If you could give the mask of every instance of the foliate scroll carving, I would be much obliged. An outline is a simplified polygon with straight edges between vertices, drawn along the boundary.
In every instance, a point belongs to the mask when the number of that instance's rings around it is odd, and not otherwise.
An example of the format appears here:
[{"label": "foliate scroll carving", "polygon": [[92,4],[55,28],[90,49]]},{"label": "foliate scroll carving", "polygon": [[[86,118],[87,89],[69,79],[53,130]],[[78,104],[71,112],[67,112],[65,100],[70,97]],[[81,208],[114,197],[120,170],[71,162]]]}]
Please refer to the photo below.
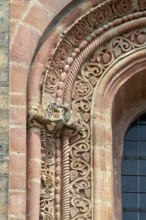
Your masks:
[{"label": "foliate scroll carving", "polygon": [[[91,145],[90,123],[91,107],[91,102],[95,87],[106,70],[119,58],[123,56],[127,53],[131,53],[146,44],[146,33],[144,29],[134,31],[121,35],[117,37],[98,48],[92,56],[87,60],[89,52],[85,48],[91,45],[93,41],[108,30],[123,24],[125,22],[130,22],[140,18],[145,17],[146,0],[115,0],[101,5],[94,8],[76,22],[64,33],[51,58],[46,69],[43,83],[42,100],[44,104],[49,96],[53,100],[58,100],[60,104],[64,100],[65,104],[72,102],[72,113],[67,106],[52,104],[46,107],[39,107],[42,111],[32,109],[31,123],[36,126],[40,126],[43,131],[42,135],[46,137],[48,143],[52,140],[45,134],[49,133],[54,136],[57,133],[61,134],[62,132],[74,134],[80,132],[78,138],[72,137],[69,141],[66,137],[61,146],[62,152],[58,146],[51,156],[57,165],[55,167],[54,163],[47,168],[51,171],[57,167],[57,177],[55,181],[50,182],[50,186],[55,188],[56,199],[55,202],[56,210],[49,209],[48,213],[51,213],[52,219],[63,220],[92,219],[91,208],[91,156],[92,152]],[[79,70],[77,66],[82,64],[77,58],[83,56],[85,61],[76,77],[76,74]],[[50,190],[50,199],[48,203],[53,200],[55,196]],[[105,169],[104,158],[101,163],[101,170]],[[60,175],[59,166],[62,159],[62,172]],[[70,75],[75,78],[72,82],[70,79]],[[46,214],[46,219],[51,219],[50,216]],[[44,146],[42,143],[42,156],[43,154]],[[61,194],[61,202],[57,197]],[[45,176],[42,181],[45,186]],[[62,210],[61,218],[59,213],[60,209]],[[62,195],[60,192],[60,185],[62,190]],[[81,115],[82,120],[78,119]],[[53,179],[55,174],[52,172]],[[44,213],[43,208],[40,212]],[[57,155],[55,160],[54,155]],[[69,95],[66,93],[73,93]]]},{"label": "foliate scroll carving", "polygon": [[144,9],[142,8],[146,7],[146,0],[140,0],[140,9]]},{"label": "foliate scroll carving", "polygon": [[140,17],[145,15],[141,12],[145,10],[146,6],[145,0],[118,0],[116,1],[106,2],[106,3],[96,7],[90,11],[82,17],[71,26],[67,32],[62,35],[62,38],[57,47],[54,51],[54,53],[50,59],[48,66],[46,69],[45,74],[43,85],[43,94],[52,98],[55,99],[55,97],[62,97],[63,94],[61,90],[63,89],[65,84],[65,80],[67,76],[68,71],[74,60],[83,49],[93,40],[102,33],[108,30],[109,28],[118,26],[124,22],[139,18]]},{"label": "foliate scroll carving", "polygon": [[[77,111],[79,111],[83,119],[84,133],[79,139],[74,142],[70,145],[70,197],[71,195],[70,204],[70,219],[74,220],[81,219],[91,219],[92,214],[91,213],[91,153],[90,130],[90,123],[89,125],[90,119],[91,99],[89,98],[93,91],[92,92],[91,86],[89,90],[86,90],[83,97],[83,92],[77,91],[76,90],[78,84],[75,84],[74,87],[75,96],[73,92],[72,96],[73,104],[73,108]],[[81,90],[83,86],[83,91],[84,91],[85,86],[86,87],[85,84],[79,86]],[[81,79],[81,77],[80,76],[79,79],[79,83]]]},{"label": "foliate scroll carving", "polygon": [[[136,49],[142,46],[146,45],[146,29],[139,29],[122,35],[112,40],[96,50],[88,62],[85,62],[81,68],[81,70],[76,79],[73,90],[72,97],[73,108],[77,111],[79,111],[82,116],[85,127],[85,131],[86,135],[75,142],[71,145],[70,150],[70,193],[71,197],[70,206],[70,215],[73,220],[81,218],[82,219],[91,219],[91,148],[90,119],[91,103],[94,89],[103,73],[121,56],[127,53],[132,53]],[[105,160],[103,160],[101,164],[101,170],[105,169]]]},{"label": "foliate scroll carving", "polygon": [[[41,154],[41,182],[42,188],[41,186],[40,209],[40,220],[52,220],[54,219],[59,220],[60,218],[60,159],[60,151],[58,143],[56,141],[55,137],[59,137],[60,134],[68,135],[73,138],[79,132],[81,136],[84,131],[82,124],[82,120],[78,112],[70,109],[69,105],[63,105],[56,102],[51,102],[46,107],[39,105],[36,107],[31,107],[29,114],[29,127],[36,127],[41,129],[41,139],[42,143]],[[53,216],[56,211],[56,217]]]},{"label": "foliate scroll carving", "polygon": [[54,204],[55,206],[54,199],[55,195],[54,191],[55,183],[55,139],[48,134],[47,133],[45,130],[42,130],[41,133],[42,148],[41,149],[41,183],[40,210],[40,220],[54,220]]},{"label": "foliate scroll carving", "polygon": [[90,219],[91,217],[91,179],[90,174],[91,176],[91,171],[90,162],[91,164],[90,157],[90,143],[86,137],[84,140],[81,140],[71,146],[70,152],[71,156],[70,173],[70,182],[71,180],[70,189],[71,196],[70,205],[70,211],[71,219],[80,219],[78,218],[85,219]]},{"label": "foliate scroll carving", "polygon": [[[76,84],[80,83],[81,86],[81,81],[84,82],[84,81],[88,82],[88,87],[92,88],[92,91],[98,80],[106,69],[112,64],[114,63],[116,59],[122,55],[123,55],[128,52],[131,53],[136,49],[137,49],[146,44],[146,29],[139,29],[128,33],[123,34],[123,35],[116,38],[115,38],[111,41],[105,45],[97,49],[92,57],[89,62],[86,62],[82,67],[81,74],[78,78],[74,87],[73,99],[74,98],[75,98],[77,91],[79,95],[80,95],[76,88]],[[88,92],[88,96],[87,94],[86,97],[90,97],[92,92]],[[80,90],[81,90],[85,87],[80,86]]]}]

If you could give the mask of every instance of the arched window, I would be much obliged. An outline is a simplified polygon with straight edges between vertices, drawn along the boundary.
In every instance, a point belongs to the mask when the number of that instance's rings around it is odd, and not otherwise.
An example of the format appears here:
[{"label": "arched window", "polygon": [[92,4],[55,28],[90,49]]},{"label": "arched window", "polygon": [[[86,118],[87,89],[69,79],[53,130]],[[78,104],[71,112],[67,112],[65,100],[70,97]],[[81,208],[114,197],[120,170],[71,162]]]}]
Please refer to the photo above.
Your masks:
[{"label": "arched window", "polygon": [[146,218],[146,114],[144,114],[144,115],[140,117],[135,121],[134,121],[128,129],[125,136],[123,153],[122,170],[122,198],[123,216],[122,220],[145,220]]}]

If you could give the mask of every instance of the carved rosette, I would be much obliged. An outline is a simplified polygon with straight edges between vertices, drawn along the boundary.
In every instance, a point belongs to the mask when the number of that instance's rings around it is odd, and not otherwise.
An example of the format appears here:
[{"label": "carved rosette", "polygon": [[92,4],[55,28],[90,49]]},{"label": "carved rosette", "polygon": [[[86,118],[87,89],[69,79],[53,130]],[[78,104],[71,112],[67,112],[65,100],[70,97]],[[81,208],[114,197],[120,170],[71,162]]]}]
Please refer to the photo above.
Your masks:
[{"label": "carved rosette", "polygon": [[[40,215],[43,220],[49,219],[74,220],[88,220],[93,218],[91,209],[92,205],[92,174],[91,176],[92,160],[91,131],[91,107],[94,90],[108,69],[121,59],[130,54],[142,48],[146,47],[146,18],[146,0],[119,0],[106,3],[96,7],[90,11],[73,24],[63,36],[49,61],[48,66],[45,72],[42,89],[42,103],[43,107],[49,100],[55,100],[61,108],[60,115],[63,110],[63,116],[67,117],[68,112],[73,120],[72,122],[67,119],[63,120],[61,116],[59,117],[58,124],[45,124],[45,132],[42,128],[42,180],[41,203]],[[57,132],[65,128],[65,133],[58,136]],[[65,106],[69,106],[73,113],[67,111]],[[51,137],[53,134],[53,140]]]}]

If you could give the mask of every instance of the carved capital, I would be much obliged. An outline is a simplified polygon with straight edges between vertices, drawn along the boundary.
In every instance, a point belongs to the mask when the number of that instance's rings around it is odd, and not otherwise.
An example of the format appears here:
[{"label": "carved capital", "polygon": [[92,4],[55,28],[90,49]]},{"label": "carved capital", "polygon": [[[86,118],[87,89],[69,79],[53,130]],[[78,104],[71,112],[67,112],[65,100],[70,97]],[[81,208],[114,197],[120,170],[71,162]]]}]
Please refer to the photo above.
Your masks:
[{"label": "carved capital", "polygon": [[69,105],[67,104],[59,104],[56,102],[50,102],[47,106],[47,107],[42,106],[44,105],[38,105],[37,107],[33,106],[30,108],[29,113],[29,128],[34,127],[45,129],[48,133],[53,134],[60,134],[60,133],[69,135],[73,136],[75,135],[82,130],[82,120],[80,115],[76,110],[72,111]]}]

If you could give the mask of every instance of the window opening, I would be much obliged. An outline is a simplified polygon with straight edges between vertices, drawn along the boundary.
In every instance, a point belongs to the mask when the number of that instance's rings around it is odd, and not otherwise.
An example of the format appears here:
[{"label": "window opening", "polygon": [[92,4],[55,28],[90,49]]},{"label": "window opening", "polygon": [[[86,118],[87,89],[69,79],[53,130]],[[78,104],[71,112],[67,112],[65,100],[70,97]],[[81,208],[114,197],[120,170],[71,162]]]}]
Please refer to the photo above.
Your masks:
[{"label": "window opening", "polygon": [[123,215],[122,220],[146,220],[146,113],[131,124],[126,133],[124,141],[123,157],[122,164],[122,199]]}]

